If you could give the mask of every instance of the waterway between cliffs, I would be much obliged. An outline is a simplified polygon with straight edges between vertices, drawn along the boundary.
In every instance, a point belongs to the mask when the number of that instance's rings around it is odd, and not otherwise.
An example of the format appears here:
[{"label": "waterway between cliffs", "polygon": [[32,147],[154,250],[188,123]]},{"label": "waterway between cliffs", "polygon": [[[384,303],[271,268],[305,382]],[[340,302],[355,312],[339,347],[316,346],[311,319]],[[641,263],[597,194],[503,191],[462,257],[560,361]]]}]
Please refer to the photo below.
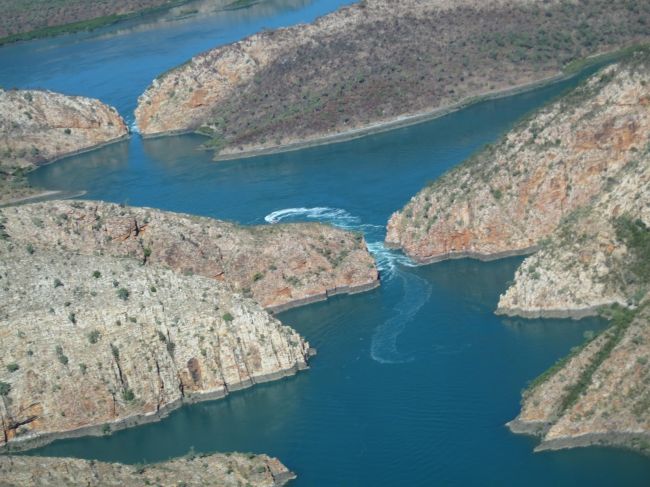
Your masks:
[{"label": "waterway between cliffs", "polygon": [[[137,463],[157,461],[189,452],[238,451],[264,452],[278,457],[299,476],[295,486],[370,485],[647,485],[650,474],[650,459],[615,449],[593,448],[534,454],[534,439],[512,435],[503,425],[517,414],[521,388],[582,340],[584,332],[603,328],[601,320],[528,320],[497,317],[492,312],[521,258],[486,263],[463,259],[415,268],[401,254],[385,250],[382,244],[386,219],[424,185],[509,128],[516,120],[577,82],[576,78],[515,96],[484,102],[426,123],[344,143],[243,160],[213,163],[209,153],[197,150],[203,139],[192,135],[143,141],[138,137],[44,167],[30,175],[33,183],[50,189],[87,192],[85,197],[235,220],[243,224],[272,224],[283,221],[318,220],[364,232],[382,272],[382,287],[362,295],[344,296],[282,313],[279,318],[303,334],[319,352],[309,370],[291,378],[235,393],[226,399],[184,407],[161,422],[119,432],[109,437],[63,440],[29,453]],[[232,41],[261,29],[309,21],[342,5],[345,1],[276,0],[255,4],[247,8],[178,18],[173,12],[93,32],[11,45],[0,49],[0,86],[39,87],[96,97],[117,107],[131,123],[137,96],[157,74],[214,45]]]}]

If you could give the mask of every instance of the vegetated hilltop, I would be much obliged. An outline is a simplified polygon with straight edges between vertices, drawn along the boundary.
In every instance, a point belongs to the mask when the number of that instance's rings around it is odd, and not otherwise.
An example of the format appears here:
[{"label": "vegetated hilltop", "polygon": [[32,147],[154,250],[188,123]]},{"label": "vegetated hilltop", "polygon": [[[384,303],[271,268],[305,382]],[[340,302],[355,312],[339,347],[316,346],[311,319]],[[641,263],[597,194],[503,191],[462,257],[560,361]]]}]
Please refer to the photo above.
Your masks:
[{"label": "vegetated hilltop", "polygon": [[127,465],[69,458],[40,457],[30,456],[0,456],[0,474],[3,486],[10,487],[33,487],[47,485],[89,485],[142,487],[146,485],[160,485],[169,486],[184,485],[190,487],[216,486],[223,487],[280,487],[296,476],[276,459],[264,455],[242,454],[232,454],[193,455],[183,458],[145,466]]},{"label": "vegetated hilltop", "polygon": [[66,250],[88,255],[98,253],[118,257],[130,257],[148,265],[162,264],[186,275],[200,275],[224,282],[237,292],[252,297],[264,307],[277,310],[323,299],[333,294],[365,291],[379,285],[379,274],[362,235],[317,223],[266,225],[249,227],[212,219],[145,208],[132,208],[104,202],[54,201],[3,209],[1,223],[14,242],[45,249]]},{"label": "vegetated hilltop", "polygon": [[0,362],[0,446],[23,448],[45,443],[56,438],[92,434],[107,434],[114,430],[158,419],[183,403],[222,397],[232,391],[292,374],[305,367],[310,352],[308,344],[294,331],[272,317],[251,299],[234,294],[228,286],[200,276],[186,276],[161,266],[144,265],[136,259],[79,254],[14,240],[11,234],[0,242],[0,335],[4,350]]},{"label": "vegetated hilltop", "polygon": [[169,7],[184,3],[188,0],[95,0],[91,2],[80,0],[59,0],[55,2],[47,2],[35,0],[3,0],[3,14],[0,20],[0,44],[13,41],[82,30],[87,30],[115,22],[135,13]]},{"label": "vegetated hilltop", "polygon": [[114,108],[106,105],[95,99],[64,95],[48,91],[28,90],[0,90],[0,203],[32,193],[34,190],[28,187],[24,175],[33,168],[61,157],[96,147],[128,136],[128,129],[123,120]]},{"label": "vegetated hilltop", "polygon": [[523,261],[510,288],[501,296],[497,312],[528,317],[549,316],[583,316],[603,313],[611,319],[611,327],[586,343],[535,380],[524,393],[521,414],[509,424],[512,431],[542,435],[541,449],[601,444],[622,446],[650,453],[650,370],[646,364],[650,358],[650,131],[650,52],[642,50],[592,76],[580,87],[532,115],[503,137],[495,146],[487,148],[416,195],[403,210],[391,216],[387,239],[421,262],[466,255],[487,258],[541,249]]},{"label": "vegetated hilltop", "polygon": [[207,145],[219,151],[219,158],[270,150],[368,128],[412,114],[430,113],[482,94],[504,90],[557,75],[572,61],[650,39],[650,3],[624,0],[562,1],[507,0],[501,1],[449,0],[366,0],[323,17],[310,24],[262,32],[234,44],[213,49],[158,77],[139,99],[136,117],[141,133],[151,135],[198,130],[213,138]]}]

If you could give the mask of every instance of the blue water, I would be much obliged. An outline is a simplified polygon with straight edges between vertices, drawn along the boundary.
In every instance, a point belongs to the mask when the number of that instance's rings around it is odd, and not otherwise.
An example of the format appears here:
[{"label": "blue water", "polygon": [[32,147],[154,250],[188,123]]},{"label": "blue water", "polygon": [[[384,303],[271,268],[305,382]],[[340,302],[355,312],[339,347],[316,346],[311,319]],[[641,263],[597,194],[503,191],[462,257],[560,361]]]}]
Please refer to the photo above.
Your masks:
[{"label": "blue water", "polygon": [[[209,153],[198,150],[202,137],[186,136],[143,141],[139,137],[44,167],[32,174],[32,182],[48,188],[87,191],[86,197],[218,217],[250,224],[274,224],[281,221],[316,220],[363,231],[382,272],[382,287],[371,292],[331,300],[282,313],[279,318],[299,331],[319,350],[309,370],[291,378],[236,393],[226,399],[184,407],[161,422],[116,433],[109,437],[59,441],[32,453],[73,456],[131,463],[157,461],[189,452],[238,451],[264,452],[278,457],[299,475],[296,486],[369,485],[648,485],[650,461],[640,455],[613,449],[593,448],[534,454],[535,439],[510,434],[503,424],[517,415],[521,388],[582,340],[584,332],[605,326],[598,320],[528,320],[497,317],[492,312],[521,258],[484,263],[464,259],[415,268],[403,255],[385,250],[382,243],[386,219],[424,185],[506,130],[521,116],[578,82],[571,80],[525,94],[479,104],[434,121],[345,143],[239,161],[212,163]],[[37,86],[100,97],[130,115],[137,96],[155,74],[212,45],[237,38],[265,26],[290,25],[336,8],[341,2],[271,2],[277,9],[253,8],[178,21],[151,20],[92,33],[14,45],[0,49],[0,85]]]}]

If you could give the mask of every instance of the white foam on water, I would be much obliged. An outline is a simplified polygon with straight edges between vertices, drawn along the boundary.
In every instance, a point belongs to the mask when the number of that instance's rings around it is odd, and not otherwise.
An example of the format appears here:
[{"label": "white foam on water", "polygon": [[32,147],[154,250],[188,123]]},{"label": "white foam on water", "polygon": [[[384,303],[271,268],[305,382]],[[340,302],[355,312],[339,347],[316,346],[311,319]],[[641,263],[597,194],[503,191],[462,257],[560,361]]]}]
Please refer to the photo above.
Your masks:
[{"label": "white foam on water", "polygon": [[330,222],[337,226],[348,229],[354,228],[355,229],[360,228],[360,219],[343,209],[326,207],[313,207],[309,208],[303,207],[288,208],[272,212],[264,217],[265,221],[272,224],[281,222],[282,220],[294,218],[304,218]]},{"label": "white foam on water", "polygon": [[[130,123],[129,128],[131,133],[134,133],[139,134],[140,132],[139,128],[136,121],[134,119],[134,121]],[[128,119],[127,122],[128,124]]]},{"label": "white foam on water", "polygon": [[[397,340],[405,328],[430,297],[432,290],[430,284],[424,279],[405,270],[404,267],[413,267],[417,265],[408,257],[401,252],[386,248],[383,241],[376,241],[367,243],[369,252],[373,255],[384,282],[392,281],[397,278],[401,281],[403,289],[403,296],[393,309],[392,315],[375,329],[371,343],[371,355],[372,359],[383,364],[394,364],[412,361],[413,357],[403,355],[397,349]],[[278,210],[268,214],[263,218],[267,223],[274,224],[286,220],[292,220],[309,219],[329,223],[344,229],[366,232],[383,228],[378,225],[362,223],[360,218],[341,208],[323,207],[297,207]]]},{"label": "white foam on water", "polygon": [[430,298],[432,289],[428,281],[414,274],[398,269],[394,272],[394,276],[403,282],[403,298],[393,307],[393,315],[376,328],[372,337],[370,354],[372,359],[383,364],[396,364],[409,362],[414,360],[414,358],[399,352],[397,348],[397,340],[408,324]]}]

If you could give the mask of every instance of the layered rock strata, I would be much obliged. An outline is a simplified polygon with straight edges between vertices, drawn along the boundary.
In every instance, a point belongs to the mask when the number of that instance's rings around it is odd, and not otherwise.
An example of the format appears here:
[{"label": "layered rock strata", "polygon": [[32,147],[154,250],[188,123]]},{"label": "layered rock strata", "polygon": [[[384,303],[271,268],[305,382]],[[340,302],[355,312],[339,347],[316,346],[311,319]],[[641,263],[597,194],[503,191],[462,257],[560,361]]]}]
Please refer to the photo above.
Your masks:
[{"label": "layered rock strata", "polygon": [[233,293],[229,287],[202,276],[186,276],[161,266],[145,265],[135,259],[96,255],[81,255],[61,249],[54,251],[38,244],[26,244],[9,236],[0,243],[0,338],[4,348],[0,363],[0,446],[20,448],[46,443],[54,438],[109,433],[114,430],[158,419],[183,403],[222,397],[232,391],[292,374],[305,367],[310,346],[294,331],[273,318],[252,300]]},{"label": "layered rock strata", "polygon": [[149,265],[162,264],[185,275],[199,275],[223,282],[236,291],[252,297],[264,307],[276,311],[326,298],[334,294],[359,292],[379,286],[379,274],[362,235],[317,223],[303,223],[257,226],[249,227],[212,219],[143,208],[124,207],[110,203],[78,201],[54,201],[3,209],[3,226],[15,242],[32,245],[36,248],[72,251],[88,255],[99,253],[112,256],[133,258]]},{"label": "layered rock strata", "polygon": [[280,487],[296,476],[276,459],[263,455],[238,454],[219,454],[195,456],[142,466],[136,466],[76,459],[27,456],[0,456],[0,472],[3,487],[34,487],[50,485],[96,485],[120,487],[125,486],[139,487],[147,485],[174,486],[182,485],[196,487],[210,486],[229,487]]}]

